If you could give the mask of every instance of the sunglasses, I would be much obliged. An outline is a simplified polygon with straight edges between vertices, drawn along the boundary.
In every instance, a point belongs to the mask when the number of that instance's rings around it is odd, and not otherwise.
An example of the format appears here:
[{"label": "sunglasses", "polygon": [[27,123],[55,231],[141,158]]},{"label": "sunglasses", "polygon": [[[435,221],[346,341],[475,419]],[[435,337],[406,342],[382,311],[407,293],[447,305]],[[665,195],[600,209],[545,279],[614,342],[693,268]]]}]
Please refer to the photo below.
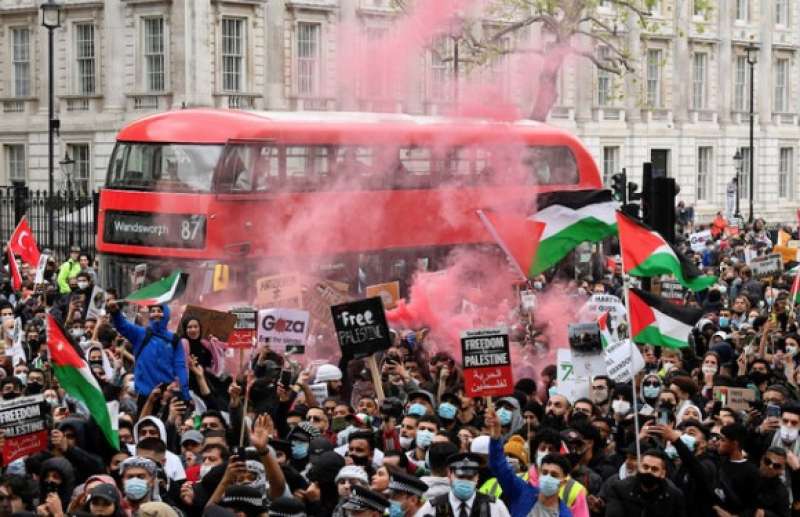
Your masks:
[{"label": "sunglasses", "polygon": [[644,386],[653,387],[659,387],[660,385],[659,383],[654,381],[649,381],[651,382],[646,382],[645,381]]},{"label": "sunglasses", "polygon": [[777,471],[782,470],[786,467],[784,463],[776,462],[773,461],[768,458],[764,457],[762,460],[764,464],[767,468],[772,468],[772,469]]},{"label": "sunglasses", "polygon": [[714,433],[710,435],[710,441],[717,441],[721,440],[722,436],[721,434]]}]

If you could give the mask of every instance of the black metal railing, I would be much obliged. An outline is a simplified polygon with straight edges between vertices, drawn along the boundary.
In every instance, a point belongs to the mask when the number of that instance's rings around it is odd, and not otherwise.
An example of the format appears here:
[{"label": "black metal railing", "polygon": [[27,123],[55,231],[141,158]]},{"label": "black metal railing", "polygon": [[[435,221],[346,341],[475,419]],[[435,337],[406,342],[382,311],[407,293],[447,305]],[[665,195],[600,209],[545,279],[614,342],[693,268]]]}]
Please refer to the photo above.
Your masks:
[{"label": "black metal railing", "polygon": [[0,186],[0,239],[7,240],[22,217],[26,215],[40,250],[49,250],[59,261],[66,257],[71,246],[77,246],[94,257],[95,251],[95,240],[97,232],[97,210],[99,203],[99,192],[86,193],[71,191],[57,191],[50,195],[47,191],[31,190],[21,183],[14,182],[13,186]]}]

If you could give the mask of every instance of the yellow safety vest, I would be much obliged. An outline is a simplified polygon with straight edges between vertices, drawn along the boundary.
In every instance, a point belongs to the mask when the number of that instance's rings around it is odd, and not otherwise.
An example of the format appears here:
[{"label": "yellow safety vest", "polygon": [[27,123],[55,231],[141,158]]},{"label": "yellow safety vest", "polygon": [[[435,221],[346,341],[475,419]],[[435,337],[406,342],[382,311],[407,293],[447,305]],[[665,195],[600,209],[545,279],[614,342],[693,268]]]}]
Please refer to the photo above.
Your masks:
[{"label": "yellow safety vest", "polygon": [[[567,478],[566,483],[562,484],[559,489],[559,499],[565,503],[568,507],[572,507],[578,497],[582,492],[586,492],[585,486],[571,478]],[[479,492],[499,499],[502,494],[502,488],[497,478],[491,478],[480,487]],[[519,475],[517,476],[526,481],[530,480],[529,471]]]}]

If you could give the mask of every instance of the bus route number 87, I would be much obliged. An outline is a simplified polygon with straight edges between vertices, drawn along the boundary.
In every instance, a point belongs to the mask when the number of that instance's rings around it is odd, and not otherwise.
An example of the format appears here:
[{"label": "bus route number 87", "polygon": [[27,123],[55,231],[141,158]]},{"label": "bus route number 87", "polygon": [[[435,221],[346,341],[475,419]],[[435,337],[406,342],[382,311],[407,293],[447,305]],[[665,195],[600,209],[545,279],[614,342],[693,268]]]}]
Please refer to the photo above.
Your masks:
[{"label": "bus route number 87", "polygon": [[183,241],[194,241],[197,237],[203,225],[203,218],[199,216],[190,216],[189,218],[182,221],[181,224],[180,234]]}]

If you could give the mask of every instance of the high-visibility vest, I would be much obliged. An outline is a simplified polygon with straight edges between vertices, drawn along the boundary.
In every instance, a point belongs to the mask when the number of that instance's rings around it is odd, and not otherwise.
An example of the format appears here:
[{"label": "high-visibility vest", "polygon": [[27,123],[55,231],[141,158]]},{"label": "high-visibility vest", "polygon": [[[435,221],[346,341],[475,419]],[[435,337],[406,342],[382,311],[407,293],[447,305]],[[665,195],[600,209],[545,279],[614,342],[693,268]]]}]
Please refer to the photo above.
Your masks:
[{"label": "high-visibility vest", "polygon": [[[490,478],[480,487],[479,492],[493,497],[498,500],[502,494],[502,488],[497,478]],[[529,479],[529,474],[527,471],[521,474],[517,474],[520,478],[527,482]]]},{"label": "high-visibility vest", "polygon": [[[564,502],[570,509],[580,494],[587,491],[584,486],[570,477],[566,482],[559,487],[559,499]],[[499,499],[503,493],[502,488],[497,478],[490,478],[480,487],[479,492]],[[530,476],[528,471],[517,476],[524,480],[529,481]]]}]

